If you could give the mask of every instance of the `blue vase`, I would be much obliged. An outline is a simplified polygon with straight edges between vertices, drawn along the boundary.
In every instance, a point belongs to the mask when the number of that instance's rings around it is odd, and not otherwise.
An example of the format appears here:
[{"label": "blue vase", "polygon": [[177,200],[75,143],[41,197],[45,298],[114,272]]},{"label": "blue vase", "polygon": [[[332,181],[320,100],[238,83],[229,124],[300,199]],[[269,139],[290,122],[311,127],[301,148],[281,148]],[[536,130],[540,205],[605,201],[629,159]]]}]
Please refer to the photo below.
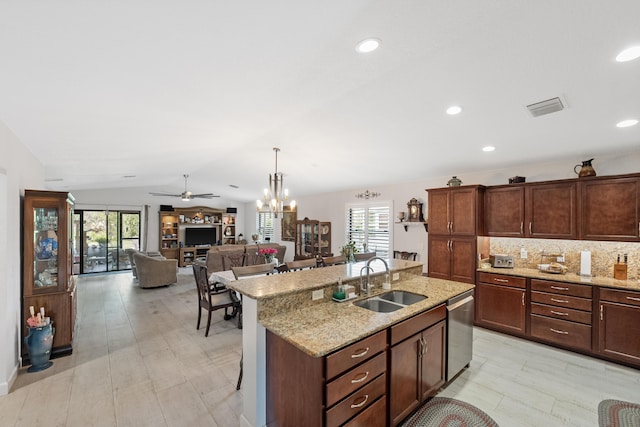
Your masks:
[{"label": "blue vase", "polygon": [[55,330],[52,325],[53,321],[51,324],[40,327],[30,327],[28,336],[25,337],[24,342],[27,348],[31,365],[27,370],[29,372],[36,372],[44,370],[52,366],[53,362],[49,361]]}]

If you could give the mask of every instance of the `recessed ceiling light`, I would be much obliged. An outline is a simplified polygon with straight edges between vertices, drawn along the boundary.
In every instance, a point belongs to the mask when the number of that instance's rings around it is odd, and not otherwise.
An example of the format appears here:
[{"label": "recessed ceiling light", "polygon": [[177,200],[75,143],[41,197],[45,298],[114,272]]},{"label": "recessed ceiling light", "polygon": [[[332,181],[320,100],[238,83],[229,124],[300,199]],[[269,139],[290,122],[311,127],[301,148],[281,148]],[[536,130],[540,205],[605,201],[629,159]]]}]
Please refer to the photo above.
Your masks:
[{"label": "recessed ceiling light", "polygon": [[368,53],[374,51],[379,47],[380,43],[381,42],[377,39],[373,38],[369,38],[361,41],[356,45],[356,51],[360,53]]},{"label": "recessed ceiling light", "polygon": [[625,62],[630,61],[636,59],[640,57],[640,45],[638,46],[633,46],[624,50],[617,55],[616,57],[616,61],[621,62]]},{"label": "recessed ceiling light", "polygon": [[486,146],[481,149],[485,152],[490,152],[495,150],[495,147],[493,146]]},{"label": "recessed ceiling light", "polygon": [[628,120],[624,120],[617,123],[616,126],[619,128],[624,128],[636,125],[638,122],[638,120],[634,119],[630,119]]},{"label": "recessed ceiling light", "polygon": [[462,110],[463,109],[459,106],[456,105],[449,107],[446,111],[447,114],[451,115],[455,115],[459,114]]}]

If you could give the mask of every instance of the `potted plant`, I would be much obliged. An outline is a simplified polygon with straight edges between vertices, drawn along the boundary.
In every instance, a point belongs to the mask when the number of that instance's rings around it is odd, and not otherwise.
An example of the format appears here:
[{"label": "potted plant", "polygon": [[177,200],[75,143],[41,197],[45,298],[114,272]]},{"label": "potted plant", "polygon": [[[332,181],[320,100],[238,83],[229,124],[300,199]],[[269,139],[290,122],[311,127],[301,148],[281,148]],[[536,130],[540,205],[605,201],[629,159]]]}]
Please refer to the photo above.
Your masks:
[{"label": "potted plant", "polygon": [[267,263],[272,263],[274,262],[274,258],[278,251],[274,248],[262,248],[260,249],[259,250],[259,254],[264,256],[266,264]]}]

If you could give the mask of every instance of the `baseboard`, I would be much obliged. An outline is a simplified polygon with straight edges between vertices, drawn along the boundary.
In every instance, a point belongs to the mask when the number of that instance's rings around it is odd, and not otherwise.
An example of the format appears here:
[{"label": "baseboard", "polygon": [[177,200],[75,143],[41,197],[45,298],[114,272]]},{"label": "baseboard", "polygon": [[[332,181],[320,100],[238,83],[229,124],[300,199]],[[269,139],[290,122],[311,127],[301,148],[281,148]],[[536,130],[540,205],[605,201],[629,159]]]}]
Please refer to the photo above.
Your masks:
[{"label": "baseboard", "polygon": [[17,366],[14,366],[10,376],[7,382],[4,382],[0,383],[0,396],[9,394],[10,391],[17,377],[19,366],[20,365],[15,365]]}]

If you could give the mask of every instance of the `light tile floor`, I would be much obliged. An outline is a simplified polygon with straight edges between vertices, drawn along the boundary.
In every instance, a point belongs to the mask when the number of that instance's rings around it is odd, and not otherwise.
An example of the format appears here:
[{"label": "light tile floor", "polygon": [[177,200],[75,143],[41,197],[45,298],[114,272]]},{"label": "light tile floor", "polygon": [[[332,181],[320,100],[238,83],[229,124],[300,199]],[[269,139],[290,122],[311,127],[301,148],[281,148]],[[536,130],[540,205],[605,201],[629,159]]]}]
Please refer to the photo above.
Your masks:
[{"label": "light tile floor", "polygon": [[[0,426],[202,426],[237,427],[242,404],[242,391],[235,391],[241,353],[241,332],[234,321],[223,321],[221,311],[215,312],[209,337],[204,338],[204,329],[196,330],[196,293],[190,269],[181,269],[180,284],[171,287],[144,290],[137,287],[129,272],[80,277],[78,285],[78,326],[72,356],[55,359],[53,367],[40,373],[29,374],[23,367],[10,394],[0,397]],[[640,398],[640,371],[485,330],[475,328],[474,357],[470,367],[439,394],[474,404],[492,416],[501,427],[539,426],[597,426],[597,405],[601,400],[610,398],[639,402]]]}]

